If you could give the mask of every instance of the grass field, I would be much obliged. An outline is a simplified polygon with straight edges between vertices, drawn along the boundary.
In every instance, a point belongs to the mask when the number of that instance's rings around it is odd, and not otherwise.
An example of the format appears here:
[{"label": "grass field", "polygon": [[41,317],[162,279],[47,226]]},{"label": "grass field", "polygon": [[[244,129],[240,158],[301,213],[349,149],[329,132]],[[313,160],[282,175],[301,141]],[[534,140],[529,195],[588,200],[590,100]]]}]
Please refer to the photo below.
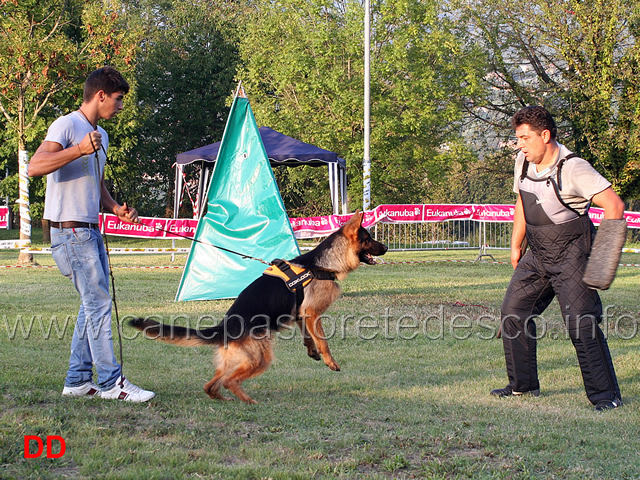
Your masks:
[{"label": "grass field", "polygon": [[[640,336],[638,332],[640,267],[621,267],[613,288],[601,294],[609,316],[605,325],[625,404],[623,408],[603,413],[594,412],[584,393],[575,352],[562,327],[557,304],[552,304],[541,323],[538,356],[542,390],[541,397],[498,399],[488,395],[490,389],[507,385],[501,341],[494,338],[499,322],[499,307],[512,270],[503,251],[496,259],[504,263],[473,263],[476,252],[388,253],[384,265],[364,266],[343,282],[344,296],[328,312],[325,328],[333,354],[343,371],[334,372],[307,357],[299,335],[276,340],[276,361],[266,373],[244,385],[259,405],[210,401],[201,388],[213,375],[210,348],[186,349],[143,339],[132,328],[123,327],[124,372],[131,381],[158,394],[149,404],[132,404],[94,399],[61,398],[73,323],[79,300],[70,282],[55,269],[50,255],[35,256],[41,268],[0,268],[0,479],[102,478],[127,479],[213,478],[218,479],[406,479],[493,478],[640,479]],[[153,266],[181,267],[186,257],[122,255],[112,257],[120,316],[150,316],[182,324],[211,324],[223,316],[231,301],[173,302],[182,269],[121,268]],[[24,435],[58,435],[66,440],[66,452],[60,459],[24,458]],[[0,265],[16,265],[17,252],[0,249]],[[639,263],[640,255],[624,254],[623,263]],[[131,246],[131,240],[111,239],[111,246]]]}]

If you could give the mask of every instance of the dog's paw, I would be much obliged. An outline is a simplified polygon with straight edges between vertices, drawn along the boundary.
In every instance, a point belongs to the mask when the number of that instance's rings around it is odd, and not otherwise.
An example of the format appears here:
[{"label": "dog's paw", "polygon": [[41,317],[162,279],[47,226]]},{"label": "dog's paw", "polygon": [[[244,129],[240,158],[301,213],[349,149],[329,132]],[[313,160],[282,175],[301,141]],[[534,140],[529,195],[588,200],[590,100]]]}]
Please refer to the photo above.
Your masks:
[{"label": "dog's paw", "polygon": [[328,364],[328,366],[332,371],[340,371],[340,368],[338,364],[335,361]]},{"label": "dog's paw", "polygon": [[234,399],[230,397],[224,396],[220,394],[211,394],[207,393],[209,397],[213,400],[224,401],[224,402],[233,401]]},{"label": "dog's paw", "polygon": [[313,359],[317,361],[321,360],[321,355],[316,351],[313,352],[308,352],[308,356]]}]

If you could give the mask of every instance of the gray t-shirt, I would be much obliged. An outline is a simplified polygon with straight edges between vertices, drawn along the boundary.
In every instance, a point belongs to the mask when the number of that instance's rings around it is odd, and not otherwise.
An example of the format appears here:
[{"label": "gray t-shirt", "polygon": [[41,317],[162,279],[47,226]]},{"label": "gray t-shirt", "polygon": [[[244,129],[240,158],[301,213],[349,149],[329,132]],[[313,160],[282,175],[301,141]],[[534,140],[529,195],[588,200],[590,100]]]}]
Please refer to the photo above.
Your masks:
[{"label": "gray t-shirt", "polygon": [[[99,219],[101,191],[100,186],[106,160],[106,153],[99,149],[97,153],[83,156],[47,175],[47,184],[45,201],[44,218],[55,222],[68,221],[75,221],[91,223],[98,223]],[[85,117],[79,111],[75,111],[54,121],[49,128],[45,140],[60,144],[64,149],[80,143],[87,133],[93,131],[93,127]],[[102,144],[106,152],[108,146],[108,135],[104,129],[97,127],[102,136]]]},{"label": "gray t-shirt", "polygon": [[[571,158],[564,163],[561,170],[561,187],[560,194],[562,201],[583,215],[586,211],[593,196],[607,189],[612,184],[595,170],[591,164],[582,158]],[[528,176],[532,178],[553,178],[557,180],[557,162],[571,153],[565,146],[558,144],[559,148],[558,158],[545,174],[539,176],[533,163],[528,165]],[[517,156],[514,169],[514,192],[519,194],[519,181],[525,159],[524,155],[521,151]]]}]

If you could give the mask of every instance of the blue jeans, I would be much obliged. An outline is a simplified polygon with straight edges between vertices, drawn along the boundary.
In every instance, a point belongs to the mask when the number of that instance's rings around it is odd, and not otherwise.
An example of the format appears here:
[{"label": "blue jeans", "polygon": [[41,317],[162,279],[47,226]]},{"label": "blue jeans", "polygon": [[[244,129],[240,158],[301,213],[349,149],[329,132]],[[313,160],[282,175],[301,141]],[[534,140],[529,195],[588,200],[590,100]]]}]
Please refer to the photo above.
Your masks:
[{"label": "blue jeans", "polygon": [[111,313],[112,301],[109,291],[109,271],[107,254],[101,234],[97,229],[81,228],[51,228],[52,255],[61,273],[72,281],[81,298],[81,305],[78,313],[71,344],[71,352],[65,386],[73,387],[81,385],[93,379],[92,365],[96,369],[98,385],[105,391],[114,385],[121,373],[121,368],[115,357],[112,338],[111,323]]}]

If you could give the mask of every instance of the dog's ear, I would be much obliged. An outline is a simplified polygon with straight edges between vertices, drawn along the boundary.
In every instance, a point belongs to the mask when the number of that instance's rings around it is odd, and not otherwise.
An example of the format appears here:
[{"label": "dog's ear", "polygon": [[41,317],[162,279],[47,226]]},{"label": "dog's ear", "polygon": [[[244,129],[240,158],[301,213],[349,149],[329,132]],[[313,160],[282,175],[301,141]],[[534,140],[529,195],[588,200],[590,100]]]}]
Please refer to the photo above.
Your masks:
[{"label": "dog's ear", "polygon": [[364,214],[357,209],[355,213],[344,226],[343,231],[347,236],[351,236],[356,237],[359,229],[362,223]]}]

